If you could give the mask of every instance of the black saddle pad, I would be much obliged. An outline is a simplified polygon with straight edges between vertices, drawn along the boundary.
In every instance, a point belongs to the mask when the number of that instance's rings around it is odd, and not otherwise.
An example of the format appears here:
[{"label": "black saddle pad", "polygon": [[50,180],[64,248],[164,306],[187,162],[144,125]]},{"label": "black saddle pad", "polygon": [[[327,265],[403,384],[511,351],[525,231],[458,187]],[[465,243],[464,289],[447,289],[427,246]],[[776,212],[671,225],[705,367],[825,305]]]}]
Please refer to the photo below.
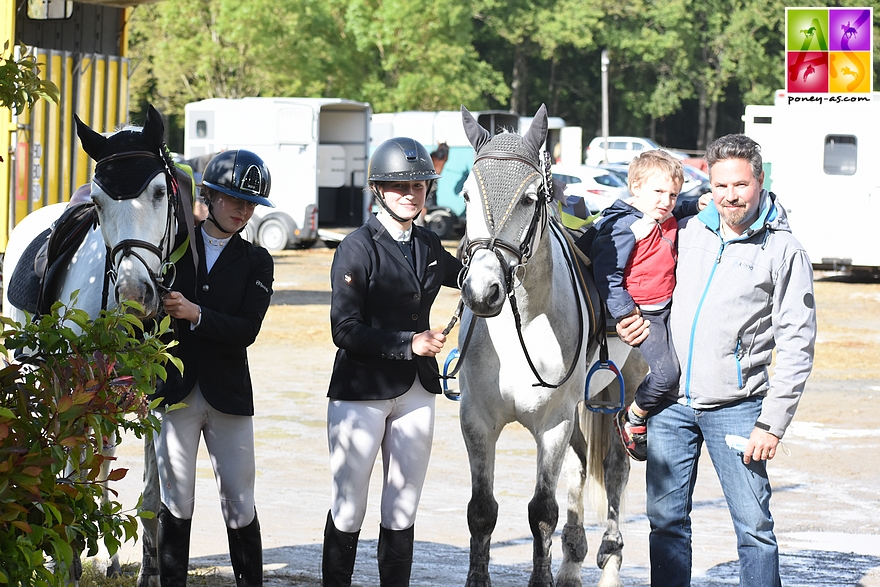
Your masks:
[{"label": "black saddle pad", "polygon": [[39,251],[46,246],[52,228],[47,228],[28,245],[15,268],[7,288],[7,300],[15,307],[33,314],[37,314],[37,307],[43,275],[38,275],[35,269],[35,259]]},{"label": "black saddle pad", "polygon": [[9,286],[7,297],[12,305],[35,315],[41,315],[49,312],[53,303],[57,300],[57,292],[60,287],[59,279],[62,271],[97,221],[97,213],[91,202],[69,206],[52,226],[44,231],[28,245],[14,271]]}]

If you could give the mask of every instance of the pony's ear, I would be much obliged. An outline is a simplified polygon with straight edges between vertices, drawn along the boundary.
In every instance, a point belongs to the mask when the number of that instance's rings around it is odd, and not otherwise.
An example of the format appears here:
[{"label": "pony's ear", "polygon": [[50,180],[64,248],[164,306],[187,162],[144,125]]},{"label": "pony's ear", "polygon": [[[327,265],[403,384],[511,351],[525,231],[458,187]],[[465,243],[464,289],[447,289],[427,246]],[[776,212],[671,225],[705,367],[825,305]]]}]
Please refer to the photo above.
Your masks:
[{"label": "pony's ear", "polygon": [[163,142],[164,134],[164,124],[161,115],[151,104],[148,109],[142,132],[144,139],[157,150]]},{"label": "pony's ear", "polygon": [[491,139],[489,132],[478,124],[478,123],[467,109],[462,104],[461,109],[463,125],[467,137],[476,152],[479,152],[484,145]]},{"label": "pony's ear", "polygon": [[542,146],[545,142],[548,128],[548,123],[546,106],[542,104],[533,119],[530,127],[523,139],[525,144],[533,149],[536,153],[540,153]]},{"label": "pony's ear", "polygon": [[79,136],[83,149],[93,160],[97,161],[106,144],[108,139],[93,130],[80,120],[78,116],[74,113],[74,117],[77,129],[77,135]]}]

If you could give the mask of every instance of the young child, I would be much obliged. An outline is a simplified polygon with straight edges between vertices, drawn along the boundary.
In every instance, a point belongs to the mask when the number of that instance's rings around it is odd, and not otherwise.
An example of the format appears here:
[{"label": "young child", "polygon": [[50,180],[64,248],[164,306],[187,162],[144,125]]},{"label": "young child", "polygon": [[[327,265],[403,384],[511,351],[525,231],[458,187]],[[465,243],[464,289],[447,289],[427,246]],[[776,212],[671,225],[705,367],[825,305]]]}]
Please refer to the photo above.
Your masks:
[{"label": "young child", "polygon": [[[635,400],[628,408],[618,413],[615,424],[626,451],[634,460],[645,461],[647,454],[647,416],[666,394],[677,388],[681,369],[673,348],[668,323],[671,299],[675,281],[677,219],[672,213],[684,179],[682,163],[662,150],[650,150],[642,153],[630,163],[628,177],[629,189],[632,197],[626,201],[618,200],[603,212],[603,217],[598,221],[589,256],[592,260],[595,282],[612,316],[617,320],[633,315],[640,315],[650,323],[650,335],[639,347],[651,370],[636,391]],[[689,204],[685,213],[675,212],[680,217],[696,213],[697,204]]]}]

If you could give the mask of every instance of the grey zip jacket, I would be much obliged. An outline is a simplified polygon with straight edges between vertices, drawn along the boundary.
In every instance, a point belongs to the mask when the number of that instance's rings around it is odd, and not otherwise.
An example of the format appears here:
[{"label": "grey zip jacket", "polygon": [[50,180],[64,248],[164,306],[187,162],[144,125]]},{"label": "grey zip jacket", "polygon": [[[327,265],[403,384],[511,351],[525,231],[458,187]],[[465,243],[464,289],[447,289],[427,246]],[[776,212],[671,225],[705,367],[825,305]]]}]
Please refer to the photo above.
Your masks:
[{"label": "grey zip jacket", "polygon": [[[699,214],[680,221],[678,236],[679,253],[671,316],[671,333],[682,371],[676,402],[697,409],[716,408],[747,397],[764,396],[762,412],[756,426],[781,438],[791,422],[812,367],[816,334],[816,316],[811,262],[803,248],[791,233],[784,210],[775,195],[765,190],[761,193],[758,218],[740,237],[724,242],[720,232],[720,217],[714,205],[710,205]],[[775,347],[777,353],[772,375],[768,374]]]}]

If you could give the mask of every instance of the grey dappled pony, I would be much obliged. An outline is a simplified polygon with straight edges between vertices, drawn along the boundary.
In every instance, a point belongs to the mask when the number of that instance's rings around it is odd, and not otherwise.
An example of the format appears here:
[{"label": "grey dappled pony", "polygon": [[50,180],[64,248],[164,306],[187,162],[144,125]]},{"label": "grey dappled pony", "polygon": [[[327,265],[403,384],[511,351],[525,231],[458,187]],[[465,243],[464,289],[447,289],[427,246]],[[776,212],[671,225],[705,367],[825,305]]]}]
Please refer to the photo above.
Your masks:
[{"label": "grey dappled pony", "polygon": [[[554,586],[551,564],[551,540],[559,518],[555,493],[568,447],[573,449],[567,520],[562,533],[563,560],[556,576],[556,586],[581,585],[581,565],[587,552],[583,520],[583,497],[588,478],[591,496],[603,497],[596,506],[608,523],[596,560],[603,570],[600,586],[618,586],[623,544],[618,525],[620,500],[629,476],[629,459],[614,434],[612,416],[584,410],[583,401],[588,359],[594,359],[596,323],[590,301],[578,292],[570,252],[561,233],[549,219],[553,196],[552,180],[540,153],[547,134],[547,110],[542,106],[524,137],[510,132],[490,136],[462,106],[463,126],[476,154],[474,166],[462,192],[467,202],[466,276],[462,282],[461,297],[466,307],[459,336],[461,355],[461,425],[470,461],[472,494],[467,513],[471,539],[467,587],[489,587],[489,546],[499,507],[493,495],[495,444],[505,424],[517,421],[529,430],[537,442],[537,479],[534,495],[527,508],[534,541],[533,567],[529,586]],[[629,399],[647,369],[638,352],[628,362],[629,347],[615,338],[608,341],[613,359],[624,367]]]}]

